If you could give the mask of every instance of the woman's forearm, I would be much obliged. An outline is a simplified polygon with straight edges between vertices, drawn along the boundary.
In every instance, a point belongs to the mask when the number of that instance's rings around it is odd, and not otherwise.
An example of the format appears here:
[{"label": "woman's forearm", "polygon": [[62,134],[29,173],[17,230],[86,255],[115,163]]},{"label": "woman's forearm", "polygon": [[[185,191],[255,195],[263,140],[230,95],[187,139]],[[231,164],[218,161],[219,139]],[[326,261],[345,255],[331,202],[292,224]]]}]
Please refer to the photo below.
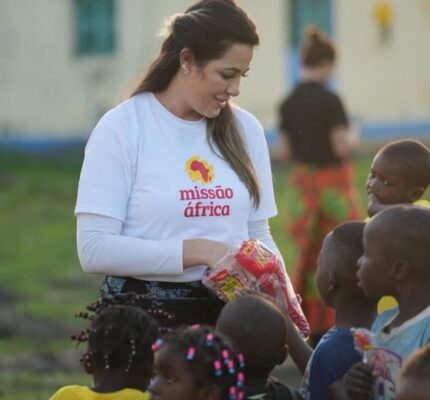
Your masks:
[{"label": "woman's forearm", "polygon": [[179,275],[183,273],[182,240],[177,239],[171,240],[156,241],[121,235],[122,222],[113,218],[92,214],[79,214],[77,220],[77,243],[78,253],[83,270],[89,273],[106,274],[122,276],[137,276],[159,274]]}]

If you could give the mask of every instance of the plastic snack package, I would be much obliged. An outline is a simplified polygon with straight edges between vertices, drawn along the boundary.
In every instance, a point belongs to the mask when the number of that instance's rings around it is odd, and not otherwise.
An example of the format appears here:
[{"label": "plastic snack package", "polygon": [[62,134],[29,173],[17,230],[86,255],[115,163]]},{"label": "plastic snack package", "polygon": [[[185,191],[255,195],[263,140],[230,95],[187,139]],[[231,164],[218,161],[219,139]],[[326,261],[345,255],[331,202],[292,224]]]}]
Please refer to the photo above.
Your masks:
[{"label": "plastic snack package", "polygon": [[257,278],[258,287],[261,291],[275,297],[274,282],[278,281],[280,285],[285,299],[287,303],[289,315],[296,326],[302,333],[305,338],[308,338],[310,334],[310,326],[300,306],[301,300],[300,296],[294,292],[290,279],[286,272],[282,262],[276,255],[261,242],[257,240],[248,240],[243,242],[235,257],[238,262]]},{"label": "plastic snack package", "polygon": [[[230,251],[220,260],[214,268],[206,273],[203,278],[203,283],[207,286],[215,290],[219,297],[225,301],[232,301],[235,297],[235,289],[239,287],[256,288],[252,281],[256,279],[257,290],[275,296],[274,284],[277,280],[282,288],[283,294],[288,306],[288,312],[293,322],[301,332],[306,339],[310,334],[310,328],[306,319],[300,306],[301,301],[300,296],[295,293],[290,280],[280,259],[273,253],[261,242],[257,240],[246,240],[238,247],[232,247]],[[254,279],[249,279],[250,273]]]},{"label": "plastic snack package", "polygon": [[232,246],[229,251],[219,260],[213,269],[208,269],[203,276],[202,283],[213,290],[221,300],[228,302],[232,300],[236,297],[235,292],[236,289],[246,287],[250,287],[249,281],[244,270],[235,258],[238,248]]}]

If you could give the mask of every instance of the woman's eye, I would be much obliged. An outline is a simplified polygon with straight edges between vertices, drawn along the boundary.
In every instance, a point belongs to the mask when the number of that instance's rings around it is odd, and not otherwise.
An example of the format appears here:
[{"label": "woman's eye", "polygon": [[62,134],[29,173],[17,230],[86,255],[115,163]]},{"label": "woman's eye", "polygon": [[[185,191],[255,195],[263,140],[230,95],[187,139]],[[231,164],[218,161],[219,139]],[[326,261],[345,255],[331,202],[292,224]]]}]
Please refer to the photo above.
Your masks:
[{"label": "woman's eye", "polygon": [[234,77],[234,75],[229,75],[223,74],[221,73],[222,78],[226,80],[233,79]]},{"label": "woman's eye", "polygon": [[390,186],[391,184],[391,182],[387,180],[383,180],[383,184],[386,186]]}]

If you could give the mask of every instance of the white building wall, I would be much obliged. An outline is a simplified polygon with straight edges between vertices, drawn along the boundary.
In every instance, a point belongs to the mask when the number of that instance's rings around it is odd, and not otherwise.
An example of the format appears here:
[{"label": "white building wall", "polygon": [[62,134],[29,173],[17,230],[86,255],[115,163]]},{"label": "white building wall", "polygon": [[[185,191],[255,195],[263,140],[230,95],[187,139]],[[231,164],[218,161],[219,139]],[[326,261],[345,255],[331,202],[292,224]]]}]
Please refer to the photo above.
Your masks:
[{"label": "white building wall", "polygon": [[430,0],[391,0],[393,15],[391,37],[385,45],[379,40],[378,27],[374,15],[375,0],[335,0],[336,38],[339,46],[340,56],[338,72],[339,76],[339,88],[347,101],[350,111],[357,117],[365,120],[382,122],[430,119]]},{"label": "white building wall", "polygon": [[[28,136],[78,136],[87,135],[102,114],[121,100],[140,74],[144,71],[158,51],[162,40],[158,33],[166,16],[183,11],[191,2],[187,0],[117,0],[117,49],[114,54],[103,56],[75,56],[73,48],[73,5],[71,0],[0,0],[0,87],[0,133]],[[256,52],[249,78],[243,80],[242,93],[238,100],[239,104],[257,115],[264,124],[273,121],[277,98],[281,95],[283,75],[282,64],[284,45],[282,30],[282,0],[271,0],[270,10],[262,0],[244,0],[239,2],[255,19],[261,33],[262,43]]]}]

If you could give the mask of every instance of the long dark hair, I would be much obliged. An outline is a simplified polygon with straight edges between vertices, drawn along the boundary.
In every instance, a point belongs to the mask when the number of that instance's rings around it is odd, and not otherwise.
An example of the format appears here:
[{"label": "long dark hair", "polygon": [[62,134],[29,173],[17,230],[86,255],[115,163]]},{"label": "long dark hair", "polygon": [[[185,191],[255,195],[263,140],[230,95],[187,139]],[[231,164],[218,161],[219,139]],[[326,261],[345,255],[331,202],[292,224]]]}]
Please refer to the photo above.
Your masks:
[{"label": "long dark hair", "polygon": [[[203,67],[209,61],[221,58],[235,43],[245,44],[253,46],[259,45],[259,39],[255,25],[246,13],[231,0],[202,0],[189,8],[182,14],[175,17],[171,23],[170,31],[163,43],[159,54],[132,92],[131,96],[145,91],[156,93],[165,91],[178,70],[181,50],[185,48],[191,50],[199,66]],[[254,201],[254,205],[258,207],[260,200],[260,189],[256,174],[238,127],[233,117],[231,106],[227,104],[216,118],[208,119],[207,126],[208,141],[211,147],[215,144],[222,156],[230,165],[245,185]]]}]

